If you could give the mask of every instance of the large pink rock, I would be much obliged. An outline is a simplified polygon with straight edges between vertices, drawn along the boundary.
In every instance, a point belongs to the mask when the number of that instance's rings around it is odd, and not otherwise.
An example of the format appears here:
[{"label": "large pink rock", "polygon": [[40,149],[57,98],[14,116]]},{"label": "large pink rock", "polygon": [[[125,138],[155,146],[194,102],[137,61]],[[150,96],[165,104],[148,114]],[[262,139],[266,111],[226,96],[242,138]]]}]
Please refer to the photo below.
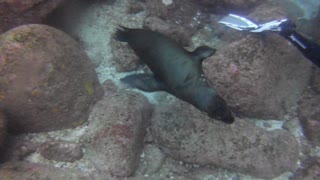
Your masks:
[{"label": "large pink rock", "polygon": [[60,4],[65,0],[52,0],[48,1],[44,0],[3,0],[1,1],[0,2],[0,33],[1,33],[9,29],[20,25],[34,23],[41,23],[44,18],[51,12]]},{"label": "large pink rock", "polygon": [[[286,114],[291,111],[296,104],[308,84],[311,74],[311,67],[313,66],[296,48],[283,38],[276,33],[251,33],[238,31],[220,24],[216,24],[215,32],[220,35],[222,40],[221,47],[214,56],[204,61],[204,66],[205,72],[215,88],[223,95],[236,114],[253,118],[272,119],[283,119]],[[281,7],[268,3],[263,3],[255,8],[253,12],[248,15],[249,18],[261,23],[280,18],[287,17],[285,12]]]},{"label": "large pink rock", "polygon": [[299,147],[297,141],[289,132],[282,130],[267,131],[256,126],[241,119],[236,119],[234,124],[230,125],[211,119],[190,105],[181,101],[173,106],[169,106],[160,108],[156,108],[152,120],[151,131],[155,142],[169,155],[176,160],[188,163],[202,165],[212,165],[251,175],[256,177],[269,179],[278,176],[287,171],[291,171],[295,170],[297,161],[299,156]]},{"label": "large pink rock", "polygon": [[42,144],[41,145],[39,149],[40,154],[45,158],[51,160],[53,160],[63,162],[71,162],[71,163],[82,158],[83,157],[83,153],[81,145],[77,143],[67,141],[63,141],[59,140],[61,141],[49,141]]},{"label": "large pink rock", "polygon": [[24,25],[11,30],[5,33],[0,36],[0,74],[1,78],[0,85],[0,106],[5,113],[8,119],[8,130],[14,133],[39,132],[76,127],[86,122],[89,115],[89,111],[91,107],[102,95],[102,89],[98,81],[94,66],[80,47],[77,42],[61,31],[45,25]]},{"label": "large pink rock", "polygon": [[170,23],[163,20],[157,17],[148,16],[144,21],[144,28],[159,32],[173,39],[177,42],[183,46],[187,46],[190,45],[190,38],[192,35],[192,33],[191,32],[186,30],[183,26],[178,25],[174,23]]},{"label": "large pink rock", "polygon": [[248,35],[228,45],[222,49],[219,49],[215,55],[205,60],[204,65],[205,72],[207,76],[211,81],[213,85],[227,101],[236,114],[254,118],[271,119],[282,119],[297,102],[309,82],[311,69],[312,64],[301,55],[299,51],[292,46],[285,40],[275,34],[266,34],[266,38],[256,35]]},{"label": "large pink rock", "polygon": [[109,173],[115,176],[124,177],[132,175],[138,166],[141,152],[143,148],[143,141],[147,126],[152,112],[152,108],[145,97],[137,93],[126,91],[121,91],[113,93],[107,93],[95,106],[90,116],[88,129],[86,134],[82,138],[84,143],[86,155],[90,159],[97,169],[103,172]]},{"label": "large pink rock", "polygon": [[[157,17],[172,25],[178,25],[183,31],[190,35],[183,41],[188,41],[190,37],[194,34],[206,19],[209,15],[201,11],[199,6],[196,5],[195,2],[188,0],[171,1],[153,0],[146,0],[146,4],[147,10],[150,14],[150,17]],[[158,19],[157,22],[151,22],[154,23],[159,23]],[[177,31],[178,29],[176,26],[175,28]]]}]

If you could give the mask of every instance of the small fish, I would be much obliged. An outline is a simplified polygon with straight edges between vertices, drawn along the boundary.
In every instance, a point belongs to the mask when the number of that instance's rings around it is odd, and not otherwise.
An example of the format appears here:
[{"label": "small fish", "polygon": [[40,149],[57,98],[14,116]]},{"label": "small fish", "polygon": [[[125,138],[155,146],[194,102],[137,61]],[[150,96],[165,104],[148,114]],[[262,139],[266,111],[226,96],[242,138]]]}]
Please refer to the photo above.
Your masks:
[{"label": "small fish", "polygon": [[187,51],[171,39],[157,32],[141,29],[131,29],[123,27],[119,28],[115,35],[115,39],[122,42],[127,42],[129,45],[139,57],[151,70],[154,74],[137,74],[126,76],[120,80],[132,87],[148,92],[161,91],[165,91],[191,104],[203,112],[207,113],[209,117],[219,120],[229,124],[234,123],[234,117],[225,100],[208,84],[203,71],[202,65],[202,61],[206,58],[214,54],[217,50],[203,45],[192,52]]}]

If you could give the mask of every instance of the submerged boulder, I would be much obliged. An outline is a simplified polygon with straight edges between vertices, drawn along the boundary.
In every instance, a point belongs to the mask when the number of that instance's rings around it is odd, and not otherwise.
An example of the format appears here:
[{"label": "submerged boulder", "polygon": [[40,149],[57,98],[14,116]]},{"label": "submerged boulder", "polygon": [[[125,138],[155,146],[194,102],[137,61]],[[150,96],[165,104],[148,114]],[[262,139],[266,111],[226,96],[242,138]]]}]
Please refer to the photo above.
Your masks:
[{"label": "submerged boulder", "polygon": [[75,41],[66,34],[61,31],[45,25],[24,25],[6,32],[0,36],[0,74],[1,78],[0,83],[0,106],[4,111],[8,119],[8,125],[9,131],[16,133],[39,132],[75,127],[82,124],[87,121],[90,108],[102,94],[102,90],[98,81],[94,66],[83,51]]},{"label": "submerged boulder", "polygon": [[317,67],[313,72],[312,80],[311,81],[310,88],[306,90],[304,95],[299,102],[298,111],[298,116],[300,120],[303,130],[304,134],[307,138],[307,139],[311,141],[313,145],[318,146],[320,146],[320,130],[319,132],[320,124],[320,110],[319,106],[320,100],[320,95],[319,88],[320,76],[319,78],[320,71]]},{"label": "submerged boulder", "polygon": [[73,162],[82,158],[83,156],[83,152],[80,144],[75,143],[73,142],[63,141],[59,140],[61,141],[49,141],[42,144],[41,145],[39,149],[40,154],[45,158],[51,160],[53,160],[63,162]]},{"label": "submerged boulder", "polygon": [[82,137],[86,151],[87,156],[95,166],[98,169],[102,172],[110,173],[115,176],[124,177],[131,176],[138,167],[141,151],[142,153],[144,136],[146,132],[146,128],[152,112],[152,107],[144,96],[130,91],[118,91],[120,92],[108,93],[95,105],[90,116],[88,129],[86,134]]},{"label": "submerged boulder", "polygon": [[294,174],[294,176],[289,180],[314,180],[319,179],[320,175],[320,158],[318,157],[310,157],[310,158],[304,161],[303,161],[301,166]]},{"label": "submerged boulder", "polygon": [[277,35],[267,34],[265,38],[255,35],[247,35],[241,39],[232,43],[221,49],[213,56],[204,61],[205,72],[212,83],[237,114],[249,117],[263,119],[282,119],[297,103],[304,90],[307,86],[311,75],[311,70],[312,64],[302,56],[302,54],[294,47],[288,44],[288,42]]},{"label": "submerged boulder", "polygon": [[190,45],[190,38],[192,35],[190,32],[186,30],[183,26],[177,25],[173,23],[169,23],[157,17],[148,16],[144,21],[144,28],[159,32],[173,39],[177,42],[183,46],[187,46]]},{"label": "submerged boulder", "polygon": [[[217,35],[221,37],[220,47],[215,55],[204,61],[204,71],[214,86],[225,98],[236,114],[248,117],[263,119],[283,119],[286,114],[292,110],[292,107],[296,105],[308,84],[311,74],[311,70],[312,64],[292,45],[285,39],[275,32],[255,33],[245,32],[236,30],[217,23],[214,30]],[[286,13],[280,6],[276,6],[268,2],[264,3],[256,7],[254,11],[248,15],[248,18],[260,23],[268,22],[272,20],[287,17]],[[207,39],[200,39],[201,42]]]},{"label": "submerged boulder", "polygon": [[234,124],[228,125],[218,121],[212,120],[188,104],[182,102],[171,107],[165,107],[156,109],[152,119],[152,134],[156,143],[160,145],[163,150],[174,159],[185,162],[202,165],[212,165],[251,175],[260,178],[273,178],[285,172],[295,170],[299,152],[298,144],[294,137],[284,130],[275,130],[270,132],[257,127],[256,126],[241,119],[236,119]]},{"label": "submerged boulder", "polygon": [[[192,1],[188,0],[181,0],[177,1],[171,0],[146,0],[146,9],[149,13],[152,19],[148,19],[146,23],[149,28],[152,23],[154,28],[156,24],[158,27],[163,25],[167,23],[166,26],[170,25],[172,29],[171,32],[176,34],[179,38],[179,36],[187,39],[182,40],[181,38],[182,42],[189,42],[189,38],[199,29],[199,27],[203,26],[203,22],[206,21],[209,16],[209,14],[204,13],[201,11],[199,6]],[[163,32],[164,28],[159,28],[160,32]],[[155,20],[155,17],[160,18]],[[165,32],[169,31],[167,29]],[[149,22],[154,21],[156,22]]]}]

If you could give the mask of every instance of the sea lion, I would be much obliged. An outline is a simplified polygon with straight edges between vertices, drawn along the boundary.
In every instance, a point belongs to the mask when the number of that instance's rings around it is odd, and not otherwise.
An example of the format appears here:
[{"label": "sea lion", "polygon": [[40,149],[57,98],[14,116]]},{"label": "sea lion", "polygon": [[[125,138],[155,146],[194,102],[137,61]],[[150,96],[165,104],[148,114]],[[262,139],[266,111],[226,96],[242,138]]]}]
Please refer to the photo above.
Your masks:
[{"label": "sea lion", "polygon": [[207,113],[209,117],[219,120],[229,124],[234,123],[234,117],[225,100],[219,95],[217,91],[210,86],[205,77],[202,67],[202,61],[206,58],[214,54],[216,50],[206,46],[197,47],[195,51],[190,52],[181,47],[173,40],[157,32],[141,29],[131,29],[122,27],[117,30],[115,35],[115,39],[122,42],[127,42],[129,45],[139,57],[151,70],[154,74],[137,74],[126,76],[120,80],[132,87],[148,92],[161,91],[165,91],[191,104],[200,110]]}]

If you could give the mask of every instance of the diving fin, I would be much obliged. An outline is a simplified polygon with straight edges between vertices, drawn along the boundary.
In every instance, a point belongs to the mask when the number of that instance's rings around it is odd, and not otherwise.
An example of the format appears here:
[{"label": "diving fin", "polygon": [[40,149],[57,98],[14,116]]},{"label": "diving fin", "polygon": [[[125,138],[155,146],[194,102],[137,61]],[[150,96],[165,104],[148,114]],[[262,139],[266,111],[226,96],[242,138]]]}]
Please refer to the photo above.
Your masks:
[{"label": "diving fin", "polygon": [[242,31],[247,30],[253,30],[258,28],[260,26],[255,23],[245,18],[238,15],[232,14],[228,14],[230,15],[226,16],[219,21],[219,23],[223,24],[234,29]]},{"label": "diving fin", "polygon": [[281,29],[280,25],[284,22],[288,20],[289,19],[280,19],[271,21],[266,23],[260,24],[255,23],[252,21],[244,17],[237,15],[233,14],[229,14],[229,15],[221,19],[219,22],[220,23],[237,30],[244,31],[256,32],[271,31],[281,31]]}]

